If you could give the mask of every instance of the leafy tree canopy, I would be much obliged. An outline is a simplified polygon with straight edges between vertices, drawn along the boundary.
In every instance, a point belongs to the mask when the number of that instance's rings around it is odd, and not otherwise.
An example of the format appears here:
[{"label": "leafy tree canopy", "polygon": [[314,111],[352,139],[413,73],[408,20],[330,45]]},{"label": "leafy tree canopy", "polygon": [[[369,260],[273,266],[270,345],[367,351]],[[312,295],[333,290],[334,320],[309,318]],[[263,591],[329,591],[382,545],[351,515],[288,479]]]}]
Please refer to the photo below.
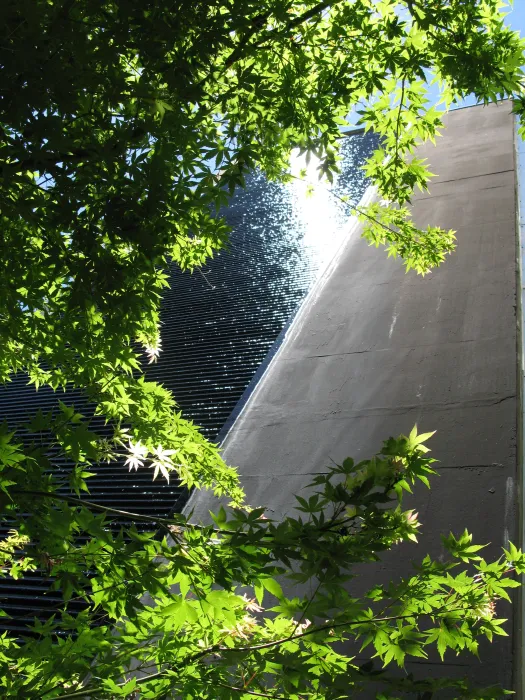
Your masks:
[{"label": "leafy tree canopy", "polygon": [[[410,197],[415,187],[425,188],[431,174],[413,152],[417,143],[437,136],[441,116],[425,97],[429,76],[440,84],[447,104],[472,92],[482,102],[511,97],[521,118],[525,113],[522,69],[525,43],[505,25],[501,0],[305,0],[218,0],[196,1],[4,0],[0,8],[0,122],[1,138],[0,379],[25,370],[34,386],[81,387],[114,431],[109,438],[98,435],[72,407],[60,403],[52,414],[35,416],[28,429],[74,461],[67,497],[42,444],[30,444],[5,429],[0,437],[1,506],[14,532],[0,544],[3,573],[15,577],[45,564],[64,600],[55,617],[35,624],[36,638],[25,643],[4,637],[1,684],[13,698],[119,697],[141,688],[142,697],[161,698],[169,691],[187,697],[338,697],[371,673],[334,650],[332,642],[357,636],[386,662],[424,655],[426,644],[476,651],[477,637],[501,631],[491,606],[513,582],[507,568],[523,568],[522,554],[513,550],[495,565],[473,558],[469,536],[446,540],[452,555],[477,570],[454,578],[444,565],[429,561],[399,588],[370,594],[377,607],[349,599],[342,586],[351,566],[416,533],[414,515],[381,506],[396,485],[425,474],[416,444],[395,441],[380,458],[359,466],[357,487],[351,462],[320,480],[321,493],[303,505],[309,519],[273,524],[242,508],[218,516],[218,531],[189,525],[184,518],[163,523],[166,539],[155,539],[135,527],[109,528],[111,517],[133,519],[78,499],[96,462],[124,452],[131,467],[153,466],[155,474],[176,470],[186,484],[210,487],[239,505],[243,498],[235,471],[224,464],[216,447],[180,416],[170,392],[143,378],[137,343],[154,359],[160,350],[159,302],[171,262],[189,271],[226,244],[229,231],[219,211],[250,169],[260,168],[268,178],[287,181],[292,148],[317,157],[320,175],[330,181],[337,170],[340,131],[350,110],[357,107],[363,123],[381,136],[381,145],[366,168],[382,200],[363,210],[347,202],[365,221],[364,236],[422,274],[440,263],[454,248],[454,233],[433,227],[419,231],[410,220]],[[325,571],[317,603],[285,598],[274,576],[281,574],[302,582]],[[245,611],[262,603],[263,589],[279,599],[276,618],[260,624]],[[259,603],[248,602],[234,590],[238,584],[255,587]],[[124,679],[132,663],[151,670],[145,677]],[[73,597],[85,600],[85,612],[73,617],[69,606]],[[306,626],[305,615],[330,622]]]},{"label": "leafy tree canopy", "polygon": [[[523,40],[504,25],[500,0],[436,0],[421,2],[326,0],[322,2],[227,0],[191,2],[5,0],[0,7],[2,84],[0,90],[2,240],[4,253],[0,262],[0,377],[24,368],[35,385],[82,386],[110,422],[131,424],[133,438],[152,457],[156,446],[177,451],[176,468],[190,484],[212,485],[237,497],[234,474],[194,429],[173,413],[173,399],[162,389],[132,374],[139,367],[132,341],[139,341],[155,353],[159,343],[158,311],[168,260],[190,270],[227,242],[227,225],[216,213],[250,168],[258,167],[270,178],[287,179],[291,149],[298,148],[318,157],[320,173],[330,179],[337,168],[337,149],[347,113],[357,105],[364,124],[384,137],[366,170],[391,208],[374,204],[363,212],[367,240],[405,258],[407,266],[423,272],[440,263],[453,248],[453,233],[435,228],[416,230],[406,207],[415,186],[425,187],[429,176],[425,163],[412,154],[417,141],[436,137],[441,115],[425,99],[425,80],[432,72],[448,102],[473,92],[482,101],[522,95]],[[516,105],[524,114],[525,98]]]}]

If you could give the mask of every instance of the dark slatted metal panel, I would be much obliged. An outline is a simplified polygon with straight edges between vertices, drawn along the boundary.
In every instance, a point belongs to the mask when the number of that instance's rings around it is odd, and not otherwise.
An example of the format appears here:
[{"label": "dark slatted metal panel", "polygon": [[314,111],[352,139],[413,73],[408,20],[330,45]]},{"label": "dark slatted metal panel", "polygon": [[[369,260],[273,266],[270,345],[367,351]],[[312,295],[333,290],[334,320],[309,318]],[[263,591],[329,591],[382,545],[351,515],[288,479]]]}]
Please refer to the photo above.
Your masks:
[{"label": "dark slatted metal panel", "polygon": [[[310,200],[305,200],[303,186],[282,186],[268,182],[255,173],[248,180],[246,189],[236,193],[226,216],[233,229],[229,250],[221,253],[201,271],[186,275],[174,268],[171,272],[171,286],[164,297],[162,315],[162,342],[164,350],[158,363],[147,367],[148,376],[161,382],[173,392],[185,416],[201,426],[205,435],[212,439],[216,437],[288,320],[315,280],[323,264],[342,240],[349,215],[343,211],[334,198],[322,189]],[[121,462],[99,466],[97,476],[89,479],[90,499],[104,505],[164,517],[175,507],[182,508],[186,495],[178,482],[152,481],[150,469],[129,472]],[[18,582],[0,578],[0,606],[12,616],[11,620],[0,618],[0,627],[22,632],[33,616],[59,602],[57,594],[48,591],[49,583],[44,574],[35,573]],[[60,398],[86,416],[92,413],[79,392],[57,395],[45,387],[36,392],[21,374],[0,391],[0,417],[15,427],[39,409],[50,410]],[[342,170],[336,190],[358,202],[367,186],[359,167],[377,144],[372,135],[357,135],[344,140]],[[93,419],[93,428],[104,433],[103,420]],[[68,465],[55,459],[57,468],[67,473]]]}]

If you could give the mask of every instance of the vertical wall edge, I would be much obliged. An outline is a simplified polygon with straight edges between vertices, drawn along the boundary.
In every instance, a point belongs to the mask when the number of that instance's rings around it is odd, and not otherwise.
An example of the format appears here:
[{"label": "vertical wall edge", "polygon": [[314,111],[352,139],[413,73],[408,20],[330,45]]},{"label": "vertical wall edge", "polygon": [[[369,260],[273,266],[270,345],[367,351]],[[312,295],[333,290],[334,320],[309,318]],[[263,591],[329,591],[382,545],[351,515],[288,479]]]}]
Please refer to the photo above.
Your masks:
[{"label": "vertical wall edge", "polygon": [[[525,393],[525,218],[525,145],[518,133],[518,120],[516,116],[514,129],[516,188],[516,256],[517,260],[516,271],[516,288],[517,358],[517,388],[518,392],[517,413],[517,437],[518,449],[517,474],[518,478],[517,501],[518,524],[517,533],[519,547],[523,548],[525,544],[525,411],[524,403]],[[524,639],[525,605],[525,576],[521,576],[522,587],[518,590],[514,615],[514,683],[517,698],[523,698],[525,693],[525,665],[522,660],[525,649]]]}]

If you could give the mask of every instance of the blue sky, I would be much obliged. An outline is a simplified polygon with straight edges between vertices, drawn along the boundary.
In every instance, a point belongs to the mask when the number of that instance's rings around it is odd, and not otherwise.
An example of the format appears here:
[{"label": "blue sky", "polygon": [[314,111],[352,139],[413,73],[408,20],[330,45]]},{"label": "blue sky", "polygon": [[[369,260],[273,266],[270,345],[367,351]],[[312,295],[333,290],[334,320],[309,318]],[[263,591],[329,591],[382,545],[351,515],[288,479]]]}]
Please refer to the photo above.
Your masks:
[{"label": "blue sky", "polygon": [[511,12],[508,16],[507,20],[510,26],[516,30],[520,31],[522,36],[525,36],[525,4],[524,0],[515,0],[513,8]]}]

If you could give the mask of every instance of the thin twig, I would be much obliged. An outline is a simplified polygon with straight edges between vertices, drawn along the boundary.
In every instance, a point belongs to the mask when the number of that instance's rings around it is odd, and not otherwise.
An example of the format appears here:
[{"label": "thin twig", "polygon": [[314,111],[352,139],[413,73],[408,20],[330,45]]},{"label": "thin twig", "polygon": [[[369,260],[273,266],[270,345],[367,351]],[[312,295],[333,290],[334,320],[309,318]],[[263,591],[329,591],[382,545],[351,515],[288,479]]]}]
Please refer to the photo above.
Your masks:
[{"label": "thin twig", "polygon": [[400,100],[397,117],[397,121],[395,135],[395,157],[394,155],[395,170],[394,177],[397,177],[398,162],[399,154],[399,137],[401,116],[404,104],[405,86],[405,79],[403,76]]},{"label": "thin twig", "polygon": [[[452,612],[464,612],[468,608],[463,607],[455,609],[443,609],[429,613],[400,615],[358,620],[353,620],[337,623],[331,623],[311,628],[299,634],[293,634],[283,638],[249,646],[229,647],[216,644],[186,658],[176,665],[164,670],[137,679],[137,685],[168,676],[172,674],[179,669],[214,653],[249,653],[278,646],[295,641],[316,633],[343,627],[351,627],[363,625],[375,625],[386,622],[390,622],[417,617],[426,617],[437,618],[443,614],[448,615]],[[86,686],[83,690],[70,694],[59,696],[53,700],[67,700],[71,698],[84,697],[89,694],[101,691],[101,687],[92,687]],[[125,682],[117,685],[123,687]]]}]

